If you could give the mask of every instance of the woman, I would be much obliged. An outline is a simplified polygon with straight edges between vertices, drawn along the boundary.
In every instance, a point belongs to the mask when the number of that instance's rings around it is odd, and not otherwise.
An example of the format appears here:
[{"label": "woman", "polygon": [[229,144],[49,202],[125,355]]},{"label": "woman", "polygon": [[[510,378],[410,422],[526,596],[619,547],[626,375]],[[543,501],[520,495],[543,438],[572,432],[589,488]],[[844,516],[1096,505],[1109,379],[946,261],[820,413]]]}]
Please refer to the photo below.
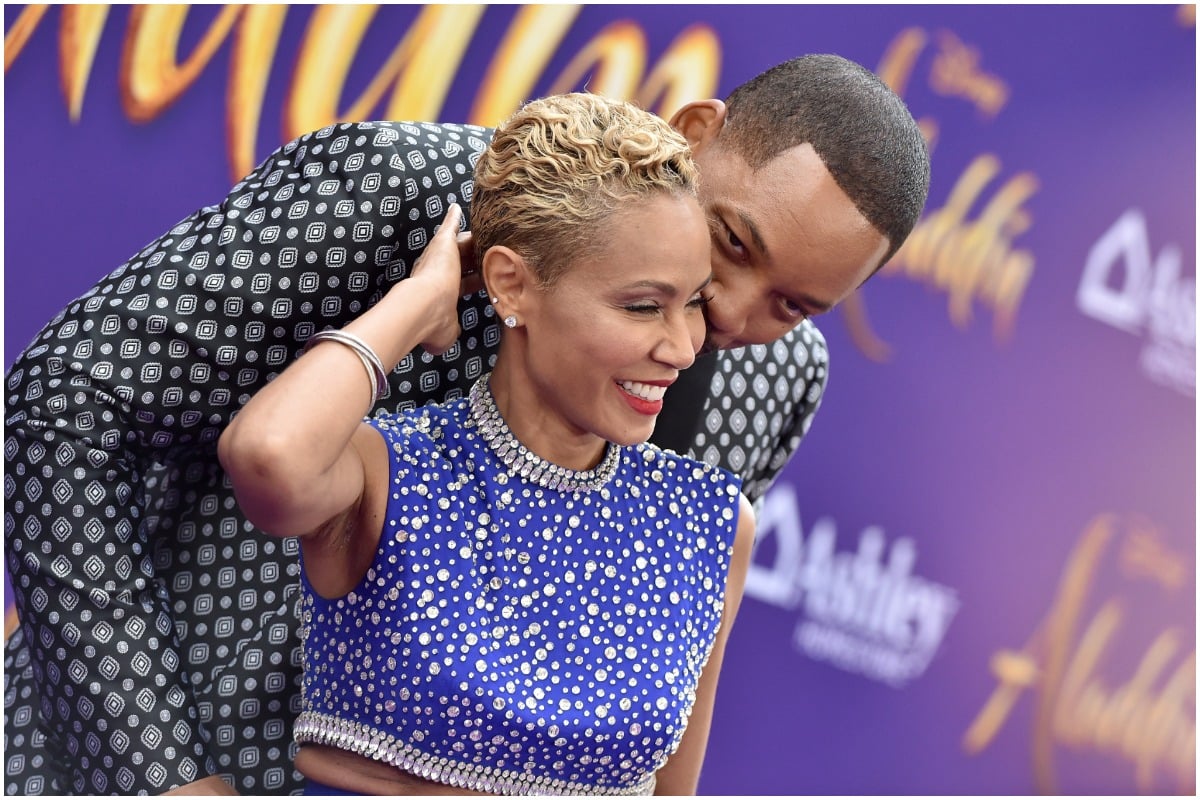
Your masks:
[{"label": "woman", "polygon": [[411,274],[344,330],[317,333],[308,353],[252,398],[221,436],[219,453],[248,519],[272,535],[300,537],[303,568],[304,710],[296,724],[297,764],[315,793],[397,794],[482,793],[691,793],[696,790],[725,640],[740,600],[754,527],[749,507],[730,474],[646,445],[668,385],[691,363],[703,339],[702,294],[711,277],[708,235],[686,142],[663,121],[626,103],[577,93],[531,102],[501,127],[477,164],[472,212],[476,261],[504,331],[494,370],[458,401],[364,422],[363,418],[394,364],[419,345],[436,354],[457,341],[456,301],[464,288],[455,237],[463,218],[455,205]]}]

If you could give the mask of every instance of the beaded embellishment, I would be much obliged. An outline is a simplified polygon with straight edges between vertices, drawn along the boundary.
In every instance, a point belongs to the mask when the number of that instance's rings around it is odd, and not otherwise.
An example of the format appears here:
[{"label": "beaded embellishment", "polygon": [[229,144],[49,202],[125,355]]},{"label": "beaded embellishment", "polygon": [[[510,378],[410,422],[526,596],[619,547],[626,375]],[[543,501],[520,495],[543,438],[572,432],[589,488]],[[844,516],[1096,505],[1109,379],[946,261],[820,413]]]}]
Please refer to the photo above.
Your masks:
[{"label": "beaded embellishment", "polygon": [[605,796],[645,796],[654,794],[656,774],[651,772],[633,786],[599,786],[550,778],[509,769],[498,769],[492,766],[462,763],[455,759],[430,755],[389,735],[373,730],[369,727],[327,715],[306,712],[299,717],[295,728],[297,741],[322,744],[355,753],[398,768],[419,778],[457,788],[498,795]]},{"label": "beaded embellishment", "polygon": [[387,516],[376,555],[359,585],[342,597],[321,598],[302,577],[303,708],[294,727],[296,742],[331,745],[447,786],[499,794],[604,795],[652,793],[656,774],[680,746],[723,615],[725,582],[737,519],[738,481],[728,473],[646,446],[609,448],[598,467],[586,472],[570,471],[524,455],[483,382],[457,401],[371,421],[390,446],[391,473]]},{"label": "beaded embellishment", "polygon": [[471,418],[478,429],[480,436],[513,476],[517,476],[548,489],[569,492],[584,492],[597,491],[605,486],[615,473],[620,461],[621,447],[611,443],[607,445],[604,457],[596,467],[587,471],[577,471],[562,467],[541,458],[522,445],[512,433],[495,404],[486,374],[472,386],[469,397]]}]

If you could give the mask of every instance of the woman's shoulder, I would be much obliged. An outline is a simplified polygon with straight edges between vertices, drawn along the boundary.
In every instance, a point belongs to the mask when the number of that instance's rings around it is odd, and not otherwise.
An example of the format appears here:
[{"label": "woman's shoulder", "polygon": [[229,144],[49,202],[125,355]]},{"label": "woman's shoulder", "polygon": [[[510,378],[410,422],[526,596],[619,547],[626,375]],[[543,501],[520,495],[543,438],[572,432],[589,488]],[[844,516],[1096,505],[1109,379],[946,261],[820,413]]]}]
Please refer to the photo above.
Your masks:
[{"label": "woman's shoulder", "polygon": [[434,402],[419,406],[402,408],[393,412],[384,411],[363,419],[366,423],[376,428],[388,439],[400,439],[409,442],[425,442],[431,445],[443,446],[447,439],[447,435],[461,430],[466,424],[469,414],[468,404],[465,397],[441,402]]},{"label": "woman's shoulder", "polygon": [[662,472],[662,479],[670,478],[685,481],[699,481],[731,488],[735,492],[740,491],[742,481],[739,476],[723,468],[657,446],[649,442],[644,442],[630,449],[635,461],[651,471],[651,478],[657,480],[653,472]]},{"label": "woman's shoulder", "polygon": [[730,554],[738,527],[737,523],[743,512],[742,480],[739,476],[725,469],[645,442],[631,449],[635,461],[639,462],[643,471],[642,482],[658,488],[651,495],[660,497],[673,517],[703,520],[705,526],[704,530],[714,535],[700,538],[696,542],[707,540],[714,556]]}]

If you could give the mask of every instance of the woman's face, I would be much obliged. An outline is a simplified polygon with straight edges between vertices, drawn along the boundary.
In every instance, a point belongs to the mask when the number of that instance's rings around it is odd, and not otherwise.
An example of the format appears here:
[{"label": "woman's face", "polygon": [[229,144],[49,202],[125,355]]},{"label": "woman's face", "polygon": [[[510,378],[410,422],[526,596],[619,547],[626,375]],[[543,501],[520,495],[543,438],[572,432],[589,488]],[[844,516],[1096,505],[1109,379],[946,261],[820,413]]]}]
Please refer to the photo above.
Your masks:
[{"label": "woman's face", "polygon": [[603,247],[594,255],[574,260],[551,287],[536,293],[521,320],[528,329],[529,372],[537,399],[547,418],[538,426],[553,435],[560,432],[568,436],[589,433],[620,444],[636,444],[651,436],[665,390],[693,360],[705,337],[702,293],[711,278],[709,232],[699,203],[691,197],[663,194],[627,207],[608,219]]}]

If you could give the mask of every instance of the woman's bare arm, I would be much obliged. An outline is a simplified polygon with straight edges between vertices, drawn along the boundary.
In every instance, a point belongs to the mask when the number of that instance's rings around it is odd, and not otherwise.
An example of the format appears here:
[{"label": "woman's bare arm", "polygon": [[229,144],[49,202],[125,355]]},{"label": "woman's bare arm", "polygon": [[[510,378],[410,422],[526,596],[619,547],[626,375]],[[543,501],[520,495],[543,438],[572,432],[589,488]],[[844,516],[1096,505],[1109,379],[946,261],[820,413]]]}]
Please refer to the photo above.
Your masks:
[{"label": "woman's bare arm", "polygon": [[[249,521],[271,535],[307,537],[320,531],[340,536],[353,532],[367,484],[373,444],[361,420],[371,407],[373,383],[354,350],[338,342],[323,341],[316,344],[247,402],[218,439],[218,457],[232,480],[237,499]],[[456,237],[462,211],[455,204],[408,279],[395,284],[378,303],[343,329],[368,344],[388,370],[420,343],[435,353],[451,345],[459,333],[456,306],[462,279]]]}]

